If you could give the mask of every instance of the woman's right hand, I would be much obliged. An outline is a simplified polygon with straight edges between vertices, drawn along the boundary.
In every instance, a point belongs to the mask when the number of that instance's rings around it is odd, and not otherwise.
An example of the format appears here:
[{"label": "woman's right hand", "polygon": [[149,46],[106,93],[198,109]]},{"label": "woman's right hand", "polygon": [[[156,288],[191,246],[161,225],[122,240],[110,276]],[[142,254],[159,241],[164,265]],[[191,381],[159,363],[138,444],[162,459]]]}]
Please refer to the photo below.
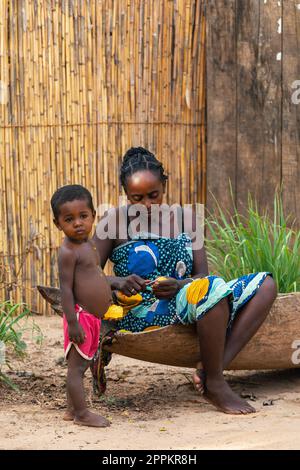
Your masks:
[{"label": "woman's right hand", "polygon": [[136,294],[141,291],[144,291],[146,287],[146,281],[142,278],[136,274],[132,274],[123,278],[119,278],[118,281],[118,290],[119,290],[124,294],[128,296],[132,296]]}]

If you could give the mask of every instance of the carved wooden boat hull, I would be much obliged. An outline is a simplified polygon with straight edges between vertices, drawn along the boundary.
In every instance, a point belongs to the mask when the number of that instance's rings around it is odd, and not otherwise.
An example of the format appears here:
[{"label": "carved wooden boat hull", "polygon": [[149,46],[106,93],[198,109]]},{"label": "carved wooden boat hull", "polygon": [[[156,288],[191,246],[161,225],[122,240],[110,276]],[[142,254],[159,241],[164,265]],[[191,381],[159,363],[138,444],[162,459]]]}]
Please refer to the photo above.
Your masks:
[{"label": "carved wooden boat hull", "polygon": [[[236,370],[283,369],[300,367],[300,292],[291,294],[279,294],[272,307],[271,311],[263,325],[249,343],[238,355],[227,369]],[[172,325],[155,330],[138,333],[123,333],[117,332],[114,336],[112,344],[106,343],[103,347],[107,350],[114,353],[145,361],[183,367],[194,367],[200,358],[200,349],[194,325]],[[61,313],[60,296],[59,289],[50,287],[38,286],[39,291],[57,313]],[[103,327],[108,328],[109,324],[103,321]]]}]

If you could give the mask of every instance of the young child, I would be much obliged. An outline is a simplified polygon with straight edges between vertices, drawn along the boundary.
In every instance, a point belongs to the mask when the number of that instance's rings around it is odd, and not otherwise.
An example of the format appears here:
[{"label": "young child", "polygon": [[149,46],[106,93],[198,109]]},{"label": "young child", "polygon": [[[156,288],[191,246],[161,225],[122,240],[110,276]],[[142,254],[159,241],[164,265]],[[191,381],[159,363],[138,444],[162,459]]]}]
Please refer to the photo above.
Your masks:
[{"label": "young child", "polygon": [[59,251],[58,262],[62,304],[63,309],[64,347],[68,365],[67,382],[67,400],[68,408],[64,420],[74,420],[75,424],[98,427],[105,427],[110,425],[108,420],[88,410],[85,400],[83,382],[83,377],[98,347],[101,319],[112,302],[111,291],[105,276],[100,267],[99,255],[93,241],[88,238],[92,229],[95,217],[95,212],[91,195],[88,190],[79,185],[68,185],[58,189],[51,198],[51,204],[54,216],[54,222],[57,228],[65,233],[65,237]]}]

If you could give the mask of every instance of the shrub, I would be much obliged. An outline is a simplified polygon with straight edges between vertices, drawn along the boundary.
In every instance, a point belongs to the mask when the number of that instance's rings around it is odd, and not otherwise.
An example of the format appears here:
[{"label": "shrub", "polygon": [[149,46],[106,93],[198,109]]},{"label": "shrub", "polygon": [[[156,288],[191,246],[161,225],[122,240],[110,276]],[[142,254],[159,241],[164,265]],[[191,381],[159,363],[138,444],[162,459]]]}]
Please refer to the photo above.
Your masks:
[{"label": "shrub", "polygon": [[[11,368],[9,357],[11,354],[22,359],[25,355],[27,345],[22,338],[24,333],[28,328],[26,321],[30,318],[30,311],[26,305],[22,304],[13,304],[9,301],[0,303],[0,380],[13,388],[17,388],[12,382],[6,374],[2,372],[1,367],[5,365]],[[38,333],[36,339],[39,343],[42,338],[41,332],[39,328],[35,323],[31,321],[30,329],[34,332]]]},{"label": "shrub", "polygon": [[288,226],[291,217],[285,217],[281,197],[277,192],[274,198],[274,214],[272,219],[267,212],[260,214],[256,204],[249,195],[246,216],[239,215],[235,205],[232,215],[222,209],[217,202],[217,210],[215,215],[209,215],[206,222],[208,231],[206,242],[210,266],[212,270],[227,280],[234,279],[244,274],[259,271],[271,271],[278,287],[279,292],[284,293],[300,291],[300,232],[294,228],[294,221]]}]

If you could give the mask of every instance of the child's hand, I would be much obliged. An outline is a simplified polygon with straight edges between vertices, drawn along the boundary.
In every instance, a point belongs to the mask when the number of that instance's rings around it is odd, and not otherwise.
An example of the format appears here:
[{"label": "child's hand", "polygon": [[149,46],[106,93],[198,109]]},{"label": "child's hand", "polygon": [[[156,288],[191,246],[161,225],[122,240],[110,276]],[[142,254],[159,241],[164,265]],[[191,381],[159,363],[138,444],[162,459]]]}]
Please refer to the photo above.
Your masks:
[{"label": "child's hand", "polygon": [[84,331],[81,325],[80,325],[77,320],[76,322],[68,324],[68,333],[70,341],[76,344],[83,344],[86,336]]}]

